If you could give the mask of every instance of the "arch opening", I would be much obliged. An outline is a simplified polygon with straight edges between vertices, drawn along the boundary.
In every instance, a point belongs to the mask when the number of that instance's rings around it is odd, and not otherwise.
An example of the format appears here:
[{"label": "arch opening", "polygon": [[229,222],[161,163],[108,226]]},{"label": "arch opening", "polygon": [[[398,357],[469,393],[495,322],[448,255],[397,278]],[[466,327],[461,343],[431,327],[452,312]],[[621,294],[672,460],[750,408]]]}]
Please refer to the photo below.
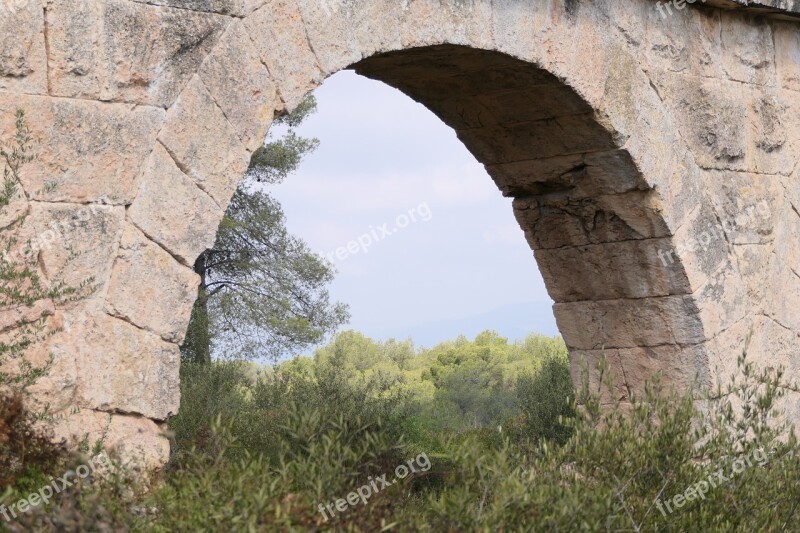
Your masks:
[{"label": "arch opening", "polygon": [[386,83],[425,106],[449,126],[490,175],[502,194],[513,199],[514,213],[534,254],[552,300],[558,327],[571,353],[574,379],[578,379],[585,364],[591,369],[604,357],[616,376],[614,400],[627,401],[633,392],[642,392],[645,381],[657,371],[663,372],[669,385],[689,386],[699,378],[704,384],[708,380],[703,329],[685,270],[673,252],[671,231],[662,215],[661,203],[654,189],[646,182],[620,137],[604,125],[602,116],[566,83],[545,70],[502,53],[455,45],[435,45],[373,55],[350,66],[356,73]]}]

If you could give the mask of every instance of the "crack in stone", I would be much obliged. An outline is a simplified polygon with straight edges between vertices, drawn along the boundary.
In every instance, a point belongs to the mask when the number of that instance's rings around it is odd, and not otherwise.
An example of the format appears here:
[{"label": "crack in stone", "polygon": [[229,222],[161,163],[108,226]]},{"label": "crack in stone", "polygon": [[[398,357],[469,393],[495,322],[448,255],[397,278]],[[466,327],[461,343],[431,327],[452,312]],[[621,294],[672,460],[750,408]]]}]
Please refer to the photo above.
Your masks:
[{"label": "crack in stone", "polygon": [[139,226],[133,221],[130,218],[126,212],[126,221],[131,224],[144,234],[147,239],[169,254],[178,264],[185,266],[192,269],[192,265],[190,265],[184,261],[163,245],[157,241],[154,237],[148,234],[144,229]]},{"label": "crack in stone", "polygon": [[182,164],[174,153],[158,138],[157,141],[165,150],[169,155],[179,170],[199,189],[210,198],[219,209],[224,212],[221,206],[211,194],[203,188],[202,184],[197,180],[193,178],[189,171],[189,168]]}]

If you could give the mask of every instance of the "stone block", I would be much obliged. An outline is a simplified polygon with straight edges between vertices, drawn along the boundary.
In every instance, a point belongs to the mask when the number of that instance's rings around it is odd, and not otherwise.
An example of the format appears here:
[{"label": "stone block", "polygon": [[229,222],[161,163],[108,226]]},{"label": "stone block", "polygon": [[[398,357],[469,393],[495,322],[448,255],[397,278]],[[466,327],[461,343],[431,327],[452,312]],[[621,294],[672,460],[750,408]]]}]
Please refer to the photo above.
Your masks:
[{"label": "stone block", "polygon": [[620,348],[649,347],[670,344],[696,344],[706,340],[697,307],[690,296],[669,296],[638,299],[627,299],[563,303],[556,303],[553,308],[557,323],[567,345],[570,349],[589,350]]},{"label": "stone block", "polygon": [[113,459],[123,461],[123,465],[148,475],[156,470],[160,470],[169,461],[170,451],[169,441],[163,434],[166,429],[165,425],[138,416],[118,413],[110,413],[93,410],[80,410],[58,416],[53,423],[53,430],[57,439],[65,439],[75,447],[86,438],[91,445],[101,440]]},{"label": "stone block", "polygon": [[247,169],[249,164],[250,154],[242,143],[224,114],[207,90],[199,77],[194,77],[167,114],[166,124],[159,135],[159,139],[181,170],[185,173],[224,210]]},{"label": "stone block", "polygon": [[149,240],[133,225],[129,224],[124,229],[117,259],[114,265],[108,290],[106,309],[110,314],[161,336],[164,340],[178,344],[182,343],[187,329],[200,278],[189,267],[182,265],[156,244]]},{"label": "stone block", "polygon": [[671,235],[660,214],[662,209],[659,199],[652,191],[633,191],[625,194],[601,196],[594,198],[574,198],[560,193],[515,199],[513,203],[514,213],[533,250],[653,238],[666,237]]},{"label": "stone block", "polygon": [[[362,0],[358,1],[330,0],[300,0],[297,4],[306,27],[308,42],[324,75],[327,76],[344,69],[362,59],[358,32],[355,29],[361,25],[370,23],[364,17],[370,14],[369,5],[375,3]],[[401,6],[397,5],[397,14],[401,15]]]},{"label": "stone block", "polygon": [[95,292],[104,293],[121,233],[125,214],[123,207],[117,206],[39,203],[31,202],[29,214],[16,237],[17,243],[15,250],[20,253],[19,257],[28,257],[39,265],[44,282],[54,285],[60,283],[74,289],[85,286],[81,293],[84,298],[91,297]]},{"label": "stone block", "polygon": [[76,358],[78,370],[78,391],[76,397],[77,405],[82,408],[139,415],[156,420],[165,420],[177,413],[180,393],[179,376],[180,355],[178,346],[164,341],[157,336],[120,319],[109,316],[95,310],[84,312],[75,311],[66,314],[64,320],[64,331],[58,334],[51,343],[51,350],[55,358]]},{"label": "stone block", "polygon": [[322,83],[325,77],[313,50],[311,49],[301,13],[295,2],[288,0],[276,0],[253,13],[245,19],[245,25],[259,56],[267,67],[276,85],[277,90],[286,110],[293,110],[305,97],[308,93]]},{"label": "stone block", "polygon": [[671,112],[674,123],[700,168],[727,170],[747,170],[748,137],[742,133],[748,128],[750,97],[742,98],[742,92],[750,93],[750,89],[738,83],[725,82],[713,79],[699,78],[674,74],[657,77],[654,81]]},{"label": "stone block", "polygon": [[491,48],[493,44],[492,35],[492,4],[479,0],[421,0],[406,4],[401,23],[401,43],[404,48],[409,48],[447,43],[466,45],[477,48]]},{"label": "stone block", "polygon": [[671,252],[667,249],[664,253],[668,255],[667,263],[680,262],[685,270],[694,291],[707,283],[708,279],[729,260],[730,248],[725,225],[721,224],[713,207],[708,199],[699,205],[678,230],[672,240]]},{"label": "stone block", "polygon": [[22,2],[5,2],[0,9],[0,89],[29,94],[46,94],[48,90],[47,83],[47,60],[44,31],[43,6],[41,0],[26,0]]},{"label": "stone block", "polygon": [[749,173],[713,171],[708,173],[708,183],[715,185],[706,189],[714,208],[717,225],[723,228],[726,238],[733,244],[763,244],[773,241],[784,202],[784,191],[777,176],[767,176]]},{"label": "stone block", "polygon": [[[666,1],[659,6],[653,6],[648,11],[646,38],[646,61],[651,67],[661,70],[683,73],[712,78],[722,78],[724,74],[723,68],[720,12],[715,10],[693,9],[685,4],[681,11]],[[664,16],[668,9],[672,11],[670,15]]]},{"label": "stone block", "polygon": [[576,197],[588,197],[623,193],[638,189],[646,190],[648,186],[627,152],[623,150],[588,153],[487,166],[487,170],[506,196],[526,196],[532,194],[539,194],[552,190],[566,190]]},{"label": "stone block", "polygon": [[791,175],[797,162],[798,127],[795,118],[797,111],[791,103],[794,99],[793,93],[788,100],[781,92],[769,90],[754,92],[749,103],[748,118],[748,126],[745,132],[748,140],[747,167],[749,171],[761,174],[774,174]]},{"label": "stone block", "polygon": [[773,22],[772,26],[775,45],[775,57],[778,80],[780,85],[785,88],[794,91],[800,91],[800,33],[797,29],[797,24],[793,22]]},{"label": "stone block", "polygon": [[128,212],[131,221],[152,240],[162,246],[186,266],[192,266],[199,255],[205,250],[213,246],[218,225],[222,218],[223,212],[212,199],[178,168],[164,148],[159,143],[151,155],[144,169],[141,188],[137,197]]},{"label": "stone block", "polygon": [[619,402],[629,402],[631,398],[631,392],[626,385],[624,372],[619,360],[619,350],[614,349],[580,350],[571,349],[569,354],[572,382],[579,391],[585,384],[589,393],[599,396],[601,405],[608,406],[613,405]]},{"label": "stone block", "polygon": [[141,167],[155,142],[156,136],[164,121],[165,111],[154,107],[135,107],[123,104],[106,104],[92,101],[16,95],[0,91],[0,136],[8,140],[14,133],[15,112],[18,108],[26,111],[26,119],[31,132],[39,142],[34,148],[37,158],[21,170],[22,185],[30,198],[43,201],[84,203],[97,202],[124,206],[132,201],[138,186],[137,180]]},{"label": "stone block", "polygon": [[228,28],[213,52],[208,56],[201,69],[200,76],[205,86],[228,120],[247,149],[252,152],[263,145],[268,129],[273,120],[275,109],[278,103],[274,84],[267,69],[257,56],[254,46],[241,21],[235,21]]},{"label": "stone block", "polygon": [[645,387],[648,382],[653,383],[658,374],[664,392],[667,393],[671,390],[680,394],[685,394],[691,391],[698,393],[706,391],[711,382],[708,364],[708,352],[704,344],[683,346],[673,345],[650,347],[619,349],[618,354],[627,387],[636,397],[643,398],[646,393]]},{"label": "stone block", "polygon": [[121,0],[109,0],[102,2],[76,2],[68,0],[50,1],[47,12],[51,93],[58,96],[147,104],[168,108],[200,66],[232,19],[219,15]]},{"label": "stone block", "polygon": [[775,49],[771,26],[766,19],[723,10],[720,10],[721,34],[723,52],[721,56],[723,69],[728,79],[746,84],[775,86],[777,82],[775,68]]},{"label": "stone block", "polygon": [[550,296],[557,302],[570,302],[588,300],[606,300],[624,298],[640,298],[691,293],[689,283],[680,263],[664,264],[659,257],[659,251],[669,246],[669,239],[646,239],[639,240],[539,250],[535,253],[538,266],[546,283]]}]

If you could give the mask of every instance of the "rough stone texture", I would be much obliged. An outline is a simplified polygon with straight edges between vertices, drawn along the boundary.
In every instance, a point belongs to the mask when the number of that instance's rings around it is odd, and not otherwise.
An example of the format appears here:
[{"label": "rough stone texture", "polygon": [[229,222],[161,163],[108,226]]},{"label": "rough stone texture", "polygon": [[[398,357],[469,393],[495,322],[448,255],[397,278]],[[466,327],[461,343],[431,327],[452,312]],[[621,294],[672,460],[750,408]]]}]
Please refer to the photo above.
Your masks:
[{"label": "rough stone texture", "polygon": [[80,100],[18,95],[10,92],[0,91],[0,133],[3,139],[9,139],[14,131],[14,114],[17,109],[27,110],[27,124],[39,142],[38,159],[22,168],[22,182],[28,197],[50,202],[98,202],[120,205],[130,204],[135,196],[140,169],[153,145],[157,134],[164,122],[165,112],[157,108]]},{"label": "rough stone texture", "polygon": [[159,139],[181,170],[194,179],[198,186],[206,192],[223,209],[229,203],[237,184],[247,169],[250,154],[242,144],[222,110],[217,105],[200,78],[195,76],[168,113],[166,125],[160,134]]},{"label": "rough stone texture", "polygon": [[132,0],[136,2],[158,6],[165,6],[203,12],[218,13],[228,15],[243,15],[245,6],[245,0]]},{"label": "rough stone texture", "polygon": [[22,2],[10,2],[0,8],[0,89],[31,94],[47,94],[47,59],[44,32],[43,8],[40,1],[26,0]]},{"label": "rough stone texture", "polygon": [[206,249],[213,245],[217,227],[224,214],[215,202],[188,177],[180,171],[165,149],[159,143],[152,153],[144,169],[140,193],[128,211],[131,221],[151,239],[160,245],[185,265],[193,265],[196,258]]},{"label": "rough stone texture", "polygon": [[103,294],[111,269],[111,259],[116,252],[122,231],[124,208],[117,206],[44,203],[35,201],[30,203],[26,219],[16,236],[17,244],[15,251],[38,260],[43,281],[53,284],[63,282],[72,288],[88,283],[89,297]]},{"label": "rough stone texture", "polygon": [[[94,275],[94,289],[86,301],[53,310],[52,322],[65,330],[32,356],[58,355],[55,372],[39,385],[40,396],[64,414],[57,428],[62,435],[100,434],[108,423],[109,441],[152,467],[164,463],[169,448],[159,433],[178,405],[178,354],[197,280],[189,267],[214,238],[216,227],[253,151],[260,145],[275,114],[290,110],[330,74],[347,67],[404,91],[449,124],[514,204],[514,213],[539,263],[578,378],[582,361],[588,364],[590,382],[597,384],[596,362],[604,356],[617,378],[604,400],[628,402],[655,372],[662,372],[667,387],[707,386],[728,377],[743,348],[759,363],[784,365],[794,378],[800,370],[800,164],[800,3],[794,0],[723,0],[692,4],[665,17],[654,0],[539,1],[535,0],[121,0],[75,2],[31,0],[23,9],[0,12],[0,133],[8,137],[16,107],[27,108],[33,132],[42,139],[40,159],[25,170],[22,191],[0,215],[0,228],[53,242],[35,256],[46,278],[77,281]],[[95,214],[56,237],[46,233],[51,222],[77,218],[87,202]],[[800,418],[800,397],[786,403],[791,419]]]},{"label": "rough stone texture", "polygon": [[114,414],[90,410],[79,410],[58,418],[53,428],[57,438],[66,440],[73,443],[78,443],[88,437],[88,442],[93,443],[103,439],[106,449],[132,466],[146,472],[159,468],[169,460],[169,442],[160,436],[166,429],[163,424],[158,424],[149,419],[134,415]]},{"label": "rough stone texture", "polygon": [[276,92],[268,70],[254,51],[254,45],[246,31],[242,22],[236,21],[231,24],[213,53],[207,58],[200,71],[200,76],[205,86],[249,151],[254,151],[262,144],[272,120],[276,103]]},{"label": "rough stone texture", "polygon": [[128,225],[123,232],[118,257],[112,272],[107,298],[107,310],[111,315],[119,317],[139,327],[158,334],[165,340],[178,344],[182,342],[188,325],[192,303],[196,297],[200,278],[191,269],[178,263],[172,256],[147,238],[134,226]]},{"label": "rough stone texture", "polygon": [[123,320],[103,314],[101,306],[88,305],[82,308],[66,314],[64,320],[64,331],[51,345],[51,350],[56,359],[75,360],[78,374],[75,404],[81,408],[114,413],[136,414],[156,420],[162,421],[177,413],[179,402],[179,351],[177,345],[163,341],[157,335],[141,329]]},{"label": "rough stone texture", "polygon": [[47,12],[50,87],[52,95],[112,101],[132,102],[168,107],[195,73],[205,57],[213,48],[230,19],[218,15],[181,9],[154,6],[123,0],[89,1],[55,0],[48,3]]}]

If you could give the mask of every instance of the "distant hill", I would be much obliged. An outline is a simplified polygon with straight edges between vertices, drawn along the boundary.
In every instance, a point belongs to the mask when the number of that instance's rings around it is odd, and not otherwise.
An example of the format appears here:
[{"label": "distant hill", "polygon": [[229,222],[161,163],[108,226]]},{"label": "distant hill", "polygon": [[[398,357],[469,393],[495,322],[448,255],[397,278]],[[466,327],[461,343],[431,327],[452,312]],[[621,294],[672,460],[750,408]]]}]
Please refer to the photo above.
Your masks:
[{"label": "distant hill", "polygon": [[365,333],[374,338],[384,340],[393,337],[397,339],[411,338],[418,347],[431,347],[442,342],[453,339],[462,334],[472,339],[481,332],[488,329],[494,330],[511,341],[522,339],[529,333],[538,333],[550,336],[559,335],[551,307],[540,302],[526,302],[528,303],[513,304],[501,307],[482,314],[457,319],[429,322],[406,327],[395,327],[373,332]]}]

